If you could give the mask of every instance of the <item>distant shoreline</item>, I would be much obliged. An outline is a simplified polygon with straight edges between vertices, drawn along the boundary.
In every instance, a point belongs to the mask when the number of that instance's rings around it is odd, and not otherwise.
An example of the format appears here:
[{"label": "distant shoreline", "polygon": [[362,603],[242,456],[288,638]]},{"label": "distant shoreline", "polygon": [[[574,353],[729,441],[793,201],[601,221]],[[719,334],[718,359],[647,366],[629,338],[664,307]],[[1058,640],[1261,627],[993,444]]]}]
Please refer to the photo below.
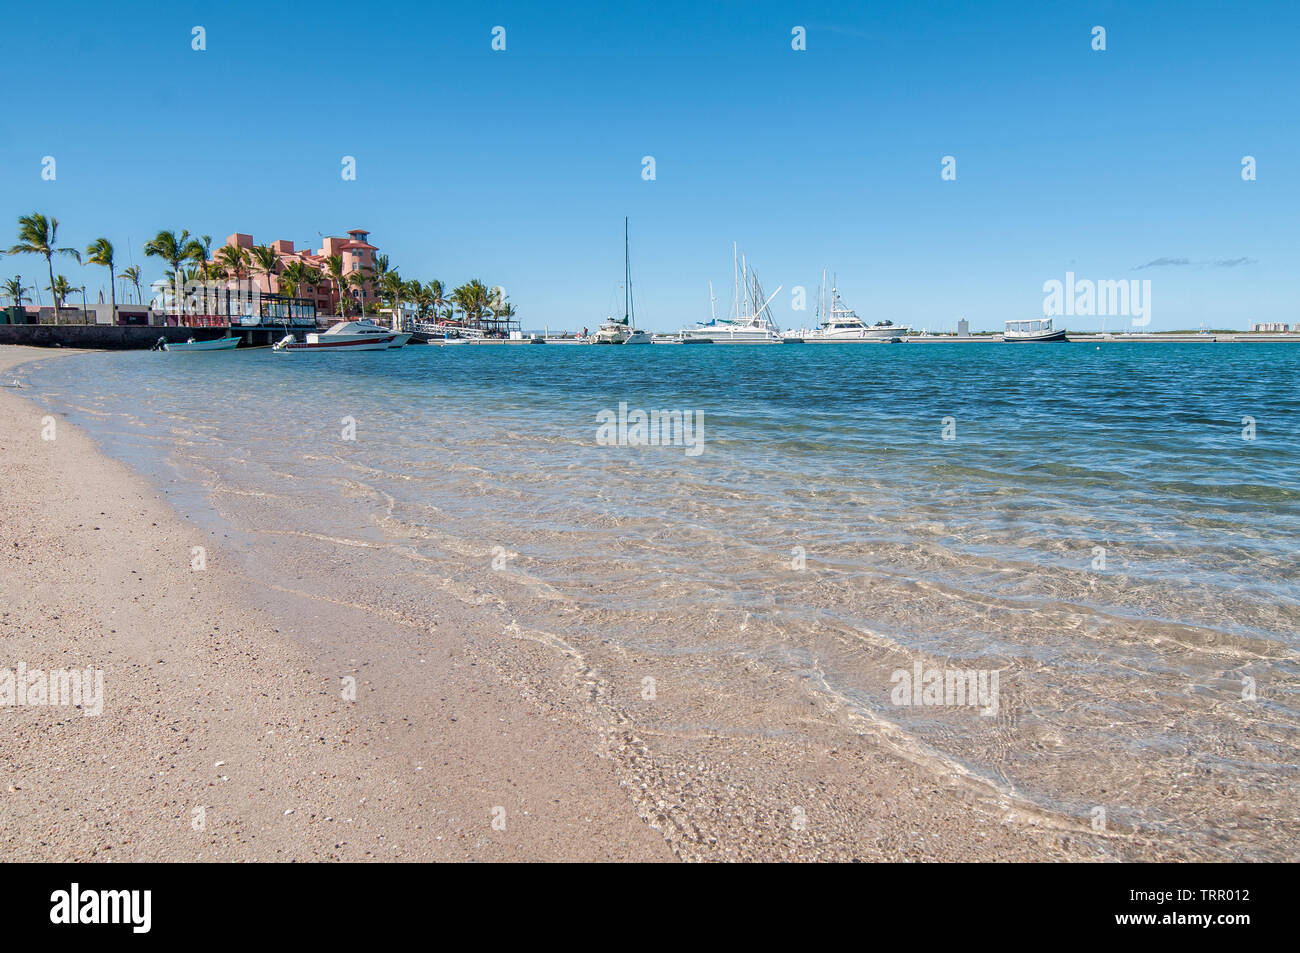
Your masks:
[{"label": "distant shoreline", "polygon": [[[92,350],[133,350],[150,349],[160,337],[171,343],[182,342],[192,337],[198,340],[221,337],[232,330],[238,332],[245,329],[220,327],[198,328],[166,326],[60,325],[0,325],[0,345],[45,348],[70,348]],[[1193,332],[1109,333],[1067,331],[1067,342],[1105,344],[1142,343],[1174,344],[1251,343],[1300,344],[1300,333],[1236,332]],[[1004,344],[1001,332],[986,332],[963,336],[941,334],[904,336],[898,344]],[[279,332],[258,329],[246,344],[263,345],[270,344]],[[865,342],[844,341],[840,342],[809,342],[804,346],[823,347],[864,346]],[[652,332],[652,337],[666,337],[666,332]]]}]

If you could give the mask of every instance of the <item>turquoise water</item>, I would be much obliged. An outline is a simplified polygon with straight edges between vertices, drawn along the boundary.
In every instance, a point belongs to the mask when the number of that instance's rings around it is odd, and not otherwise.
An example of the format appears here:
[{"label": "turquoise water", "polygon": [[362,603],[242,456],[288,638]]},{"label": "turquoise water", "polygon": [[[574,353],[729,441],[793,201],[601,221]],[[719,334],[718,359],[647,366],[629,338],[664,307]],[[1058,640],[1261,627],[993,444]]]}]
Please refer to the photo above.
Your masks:
[{"label": "turquoise water", "polygon": [[[187,504],[260,541],[261,568],[353,586],[352,597],[430,611],[422,593],[492,602],[512,622],[561,637],[615,684],[636,684],[643,668],[690,689],[645,705],[631,688],[621,703],[642,723],[663,728],[788,734],[784,708],[807,696],[853,716],[888,721],[942,764],[958,764],[995,787],[1085,823],[1092,805],[1104,804],[1114,825],[1179,837],[1199,856],[1289,857],[1300,823],[1296,805],[1300,689],[1300,348],[1281,345],[1114,344],[689,347],[464,346],[343,355],[245,353],[198,355],[127,353],[58,360],[22,369],[28,387],[159,481],[188,480]],[[891,673],[916,663],[999,672],[1001,697],[996,717],[961,708],[893,705]],[[698,455],[681,446],[602,446],[597,414],[626,408],[703,414]]]}]

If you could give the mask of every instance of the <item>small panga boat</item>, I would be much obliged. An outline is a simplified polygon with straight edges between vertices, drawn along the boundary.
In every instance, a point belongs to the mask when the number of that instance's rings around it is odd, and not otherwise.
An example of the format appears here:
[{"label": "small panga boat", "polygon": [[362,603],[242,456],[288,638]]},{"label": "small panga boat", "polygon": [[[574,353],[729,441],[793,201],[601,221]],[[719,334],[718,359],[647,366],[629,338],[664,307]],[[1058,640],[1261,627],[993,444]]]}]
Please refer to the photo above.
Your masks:
[{"label": "small panga boat", "polygon": [[171,352],[191,352],[229,350],[237,347],[242,339],[238,337],[225,337],[211,340],[199,341],[192,337],[185,342],[168,342],[164,339],[160,339],[155,349]]}]

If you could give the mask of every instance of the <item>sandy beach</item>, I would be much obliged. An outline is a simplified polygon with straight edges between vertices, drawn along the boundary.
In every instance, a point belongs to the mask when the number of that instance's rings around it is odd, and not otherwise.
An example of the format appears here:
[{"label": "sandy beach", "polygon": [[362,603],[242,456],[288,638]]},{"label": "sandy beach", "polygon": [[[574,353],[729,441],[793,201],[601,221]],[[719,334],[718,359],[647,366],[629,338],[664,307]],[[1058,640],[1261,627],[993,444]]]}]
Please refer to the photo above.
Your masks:
[{"label": "sandy beach", "polygon": [[[9,860],[218,861],[844,860],[1067,861],[1173,859],[1179,846],[1113,825],[1105,831],[1022,804],[957,767],[914,753],[889,725],[868,722],[826,697],[765,707],[762,692],[734,700],[752,724],[783,729],[743,734],[642,728],[621,698],[636,671],[594,667],[564,640],[505,625],[472,599],[442,599],[422,613],[313,596],[290,576],[251,578],[226,539],[172,504],[167,492],[103,453],[86,433],[59,417],[53,440],[43,439],[46,412],[9,388],[0,389],[0,604],[0,667],[103,669],[103,714],[37,705],[6,707],[0,763],[0,854]],[[21,361],[55,358],[85,362],[87,388],[94,388],[94,362],[112,358],[11,347],[0,351],[0,382]],[[204,567],[194,569],[195,547],[204,547]]]}]

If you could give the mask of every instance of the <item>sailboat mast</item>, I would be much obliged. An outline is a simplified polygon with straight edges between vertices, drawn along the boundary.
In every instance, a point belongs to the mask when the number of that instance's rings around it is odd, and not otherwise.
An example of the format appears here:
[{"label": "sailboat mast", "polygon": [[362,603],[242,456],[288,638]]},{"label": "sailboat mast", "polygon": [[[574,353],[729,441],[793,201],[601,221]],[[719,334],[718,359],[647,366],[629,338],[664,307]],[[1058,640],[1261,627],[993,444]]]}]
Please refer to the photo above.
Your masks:
[{"label": "sailboat mast", "polygon": [[739,281],[738,247],[736,242],[733,242],[733,306],[730,317],[739,318],[739,290],[740,288]]},{"label": "sailboat mast", "polygon": [[625,323],[630,323],[631,306],[630,255],[628,233],[628,219],[625,215]]},{"label": "sailboat mast", "polygon": [[742,275],[742,279],[744,286],[744,295],[743,302],[745,309],[745,317],[752,317],[750,290],[748,280],[747,261],[743,255],[741,261]]}]

